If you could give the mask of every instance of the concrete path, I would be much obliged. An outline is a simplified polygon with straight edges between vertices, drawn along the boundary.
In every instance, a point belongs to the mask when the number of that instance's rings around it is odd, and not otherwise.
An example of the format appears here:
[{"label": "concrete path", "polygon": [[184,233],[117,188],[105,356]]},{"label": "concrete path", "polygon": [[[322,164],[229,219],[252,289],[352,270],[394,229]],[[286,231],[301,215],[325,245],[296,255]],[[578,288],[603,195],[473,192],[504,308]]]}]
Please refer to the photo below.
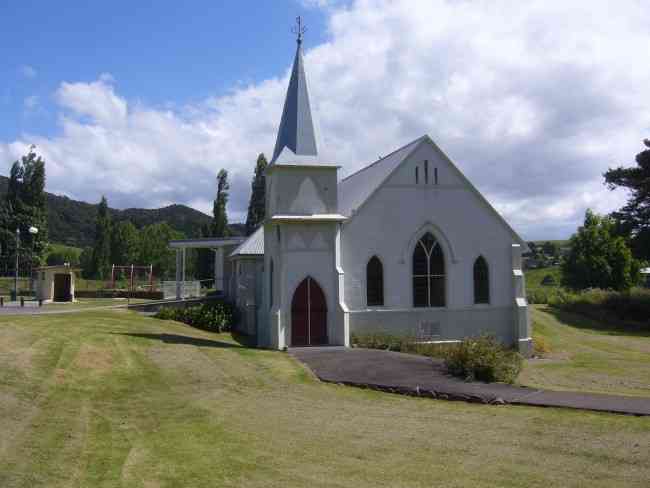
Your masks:
[{"label": "concrete path", "polygon": [[442,361],[421,356],[378,350],[329,346],[319,347],[290,348],[290,354],[305,364],[323,381],[376,389],[404,394],[454,400],[496,404],[507,404],[570,408],[637,415],[650,415],[650,398],[645,398],[572,392],[548,391],[499,383],[467,382],[446,374]]},{"label": "concrete path", "polygon": [[61,314],[114,309],[127,308],[127,304],[109,305],[101,305],[90,307],[79,307],[75,308],[70,305],[61,305],[60,309],[51,306],[39,307],[38,304],[28,304],[26,301],[24,306],[10,304],[0,308],[0,317],[4,316],[27,315],[38,315]]}]

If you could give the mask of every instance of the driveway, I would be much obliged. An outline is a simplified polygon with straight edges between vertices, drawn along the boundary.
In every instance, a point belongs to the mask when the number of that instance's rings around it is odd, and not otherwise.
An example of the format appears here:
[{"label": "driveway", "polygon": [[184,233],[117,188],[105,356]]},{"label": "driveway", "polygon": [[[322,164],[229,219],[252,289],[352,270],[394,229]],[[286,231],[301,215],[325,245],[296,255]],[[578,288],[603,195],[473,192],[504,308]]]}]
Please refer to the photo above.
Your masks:
[{"label": "driveway", "polygon": [[290,348],[290,354],[309,367],[320,380],[330,382],[376,389],[410,395],[485,403],[560,407],[638,415],[650,415],[650,399],[646,398],[561,391],[548,391],[499,383],[467,382],[446,374],[442,360],[432,359],[427,357],[373,349],[336,347],[317,347]]}]

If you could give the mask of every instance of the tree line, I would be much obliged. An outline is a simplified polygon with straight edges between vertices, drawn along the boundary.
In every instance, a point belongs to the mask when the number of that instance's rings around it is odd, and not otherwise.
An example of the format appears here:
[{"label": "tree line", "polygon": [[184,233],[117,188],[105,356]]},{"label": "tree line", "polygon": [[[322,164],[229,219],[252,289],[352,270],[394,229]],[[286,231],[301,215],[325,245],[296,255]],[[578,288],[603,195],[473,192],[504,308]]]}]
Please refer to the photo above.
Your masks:
[{"label": "tree line", "polygon": [[646,139],[642,142],[646,148],[636,155],[635,164],[629,167],[621,166],[609,169],[603,175],[605,182],[609,189],[623,188],[629,192],[629,198],[625,206],[609,215],[601,216],[588,209],[583,224],[569,241],[569,251],[562,261],[563,285],[573,289],[600,288],[604,289],[627,290],[640,283],[642,277],[640,271],[650,260],[650,139]]},{"label": "tree line", "polygon": [[[186,237],[184,234],[176,231],[164,222],[147,225],[139,230],[128,220],[112,224],[107,201],[103,196],[98,207],[93,246],[84,250],[79,259],[86,278],[109,279],[112,265],[128,265],[133,264],[145,266],[152,265],[154,276],[171,279],[170,275],[175,268],[175,252],[168,247],[169,241]],[[227,170],[221,169],[216,176],[216,196],[213,202],[213,218],[210,224],[202,226],[194,237],[230,237],[227,210],[230,189]],[[246,235],[252,234],[264,220],[265,210],[265,185],[264,174],[267,164],[264,154],[260,154],[257,159],[251,186],[251,194],[246,223]],[[198,279],[208,279],[213,277],[214,269],[213,255],[211,249],[197,249],[187,262],[189,274]]]}]

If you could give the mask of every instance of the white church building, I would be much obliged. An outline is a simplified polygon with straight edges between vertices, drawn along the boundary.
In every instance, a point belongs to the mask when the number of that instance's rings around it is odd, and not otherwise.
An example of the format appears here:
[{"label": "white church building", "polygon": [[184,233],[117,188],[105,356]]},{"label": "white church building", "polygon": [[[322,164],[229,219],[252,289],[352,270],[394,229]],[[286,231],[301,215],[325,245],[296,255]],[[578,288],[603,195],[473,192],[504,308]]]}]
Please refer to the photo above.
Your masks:
[{"label": "white church building", "polygon": [[532,343],[521,256],[527,245],[428,135],[424,135],[343,179],[338,179],[339,166],[320,160],[308,94],[300,36],[273,155],[266,172],[266,222],[226,257],[228,273],[224,278],[224,292],[241,309],[241,330],[256,335],[259,346],[277,349],[294,346],[327,345],[350,345],[351,334],[380,333],[411,336],[423,341],[459,341],[465,337],[488,333],[529,355]]}]

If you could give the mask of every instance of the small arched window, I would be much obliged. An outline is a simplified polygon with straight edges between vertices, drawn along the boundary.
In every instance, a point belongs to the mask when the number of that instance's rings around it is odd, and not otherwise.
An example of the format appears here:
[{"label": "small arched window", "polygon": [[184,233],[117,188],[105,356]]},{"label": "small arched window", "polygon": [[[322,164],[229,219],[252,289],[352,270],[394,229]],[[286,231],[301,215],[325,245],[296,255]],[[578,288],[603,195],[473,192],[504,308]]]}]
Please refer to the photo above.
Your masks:
[{"label": "small arched window", "polygon": [[367,304],[369,306],[384,306],[383,278],[383,265],[377,256],[373,256],[368,262],[366,272]]},{"label": "small arched window", "polygon": [[490,299],[489,280],[489,271],[487,263],[483,256],[479,256],[474,263],[473,269],[474,291],[474,304],[489,304]]},{"label": "small arched window", "polygon": [[418,242],[415,247],[413,254],[412,270],[413,274],[413,301],[415,307],[445,307],[445,270],[444,255],[440,245],[431,233],[426,233]]}]

